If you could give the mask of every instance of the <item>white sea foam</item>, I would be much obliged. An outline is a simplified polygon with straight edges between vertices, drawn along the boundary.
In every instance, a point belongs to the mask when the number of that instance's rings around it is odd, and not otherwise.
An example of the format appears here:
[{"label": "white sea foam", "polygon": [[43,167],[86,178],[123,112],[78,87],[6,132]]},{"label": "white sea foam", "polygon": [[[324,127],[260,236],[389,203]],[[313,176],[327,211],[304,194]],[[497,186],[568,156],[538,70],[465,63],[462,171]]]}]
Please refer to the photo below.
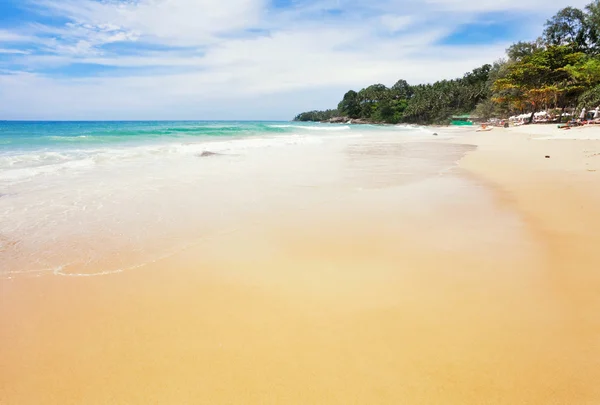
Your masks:
[{"label": "white sea foam", "polygon": [[351,127],[346,125],[340,126],[341,125],[321,126],[313,126],[291,125],[286,124],[282,125],[269,125],[269,127],[274,128],[291,128],[312,131],[321,131],[325,132],[330,131],[346,131],[351,129]]},{"label": "white sea foam", "polygon": [[283,136],[233,138],[225,140],[206,140],[183,143],[167,143],[149,144],[138,146],[109,146],[102,148],[78,149],[58,151],[28,151],[20,154],[0,155],[0,185],[7,185],[25,181],[37,176],[61,173],[71,170],[87,170],[98,164],[118,163],[153,158],[164,158],[180,156],[194,156],[205,151],[235,154],[246,153],[252,150],[290,146],[295,145],[318,144],[324,141],[317,136],[313,136],[292,134]]},{"label": "white sea foam", "polygon": [[241,139],[222,140],[172,145],[170,146],[174,152],[185,154],[195,154],[202,151],[207,150],[215,152],[242,152],[254,149],[268,148],[295,145],[318,144],[324,142],[319,137],[311,136],[293,135],[266,137],[249,137]]},{"label": "white sea foam", "polygon": [[79,142],[83,139],[102,139],[96,137],[85,135],[80,135],[76,136],[49,136],[44,138],[46,139],[61,142]]},{"label": "white sea foam", "polygon": [[36,159],[34,155],[27,155],[25,156],[16,156],[10,159],[6,159],[7,163],[4,165],[0,164],[0,185],[4,182],[12,183],[13,182],[26,180],[41,175],[45,175],[69,170],[86,169],[94,166],[95,162],[91,157],[78,157],[80,158],[71,157],[72,161],[67,156],[51,161],[40,158]]},{"label": "white sea foam", "polygon": [[396,130],[409,131],[410,131],[409,134],[417,135],[425,133],[431,134],[432,133],[436,131],[429,127],[428,127],[410,124],[401,124],[399,125],[395,125],[390,127]]}]

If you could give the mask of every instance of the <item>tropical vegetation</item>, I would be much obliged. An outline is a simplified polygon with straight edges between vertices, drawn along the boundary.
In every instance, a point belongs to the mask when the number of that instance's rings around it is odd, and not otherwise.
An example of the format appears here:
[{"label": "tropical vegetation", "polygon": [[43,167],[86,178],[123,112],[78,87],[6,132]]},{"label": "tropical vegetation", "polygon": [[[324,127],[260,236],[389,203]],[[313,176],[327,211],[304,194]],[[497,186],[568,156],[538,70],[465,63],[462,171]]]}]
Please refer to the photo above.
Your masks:
[{"label": "tropical vegetation", "polygon": [[505,118],[515,114],[532,114],[537,111],[553,109],[563,113],[567,108],[597,107],[600,103],[600,0],[596,0],[583,9],[571,7],[564,8],[546,22],[544,33],[536,41],[515,43],[507,49],[505,59],[479,67],[457,79],[438,81],[432,84],[411,85],[404,80],[400,80],[390,87],[380,84],[374,84],[358,91],[350,90],[343,97],[336,109],[301,113],[294,119],[300,121],[324,121],[341,117],[379,123],[444,124],[450,122],[452,116],[470,114],[484,119],[495,118]]},{"label": "tropical vegetation", "polygon": [[338,110],[332,110],[318,111],[314,110],[316,111],[311,111],[302,113],[298,115],[295,119],[297,121],[324,121],[339,116],[340,114]]}]

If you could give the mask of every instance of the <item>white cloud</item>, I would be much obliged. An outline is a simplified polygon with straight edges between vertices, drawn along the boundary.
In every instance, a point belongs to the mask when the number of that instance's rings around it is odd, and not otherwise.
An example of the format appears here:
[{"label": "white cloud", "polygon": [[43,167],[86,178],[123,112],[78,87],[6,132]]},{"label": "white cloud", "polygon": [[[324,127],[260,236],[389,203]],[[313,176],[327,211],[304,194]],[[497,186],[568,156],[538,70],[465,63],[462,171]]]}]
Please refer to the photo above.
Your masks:
[{"label": "white cloud", "polygon": [[381,18],[381,24],[389,30],[389,31],[394,32],[404,29],[410,26],[414,21],[414,17],[405,15],[383,15]]},{"label": "white cloud", "polygon": [[[379,82],[390,85],[400,78],[416,83],[460,76],[467,71],[501,57],[508,42],[476,46],[444,46],[439,42],[462,24],[476,21],[482,13],[502,10],[515,13],[539,9],[541,0],[481,0],[476,4],[462,0],[384,0],[368,3],[356,0],[312,1],[281,10],[269,9],[265,0],[30,0],[47,13],[68,17],[71,22],[62,26],[29,25],[19,33],[0,30],[0,40],[29,42],[34,38],[40,50],[34,54],[4,53],[13,72],[0,74],[0,118],[108,119],[197,118],[289,118],[302,109],[334,107],[345,90]],[[98,65],[93,74],[78,71],[76,76],[43,74],[45,69],[67,67],[76,63]],[[337,17],[327,13],[332,9],[343,9],[344,15]],[[106,47],[112,44],[127,44],[127,51]],[[563,5],[542,8],[550,15]],[[549,16],[537,12],[537,26]],[[241,33],[251,29],[262,30],[250,35]]]},{"label": "white cloud", "polygon": [[142,36],[161,43],[183,46],[203,45],[214,40],[215,35],[252,28],[259,23],[266,4],[261,0],[144,0],[124,2],[112,1],[101,2],[90,0],[40,0],[38,4],[54,12],[69,16],[82,28],[99,31],[109,31],[119,32],[127,36]]},{"label": "white cloud", "polygon": [[17,49],[8,49],[0,48],[0,54],[13,54],[26,55],[30,53],[30,52]]},{"label": "white cloud", "polygon": [[24,35],[17,32],[0,29],[0,43],[4,42],[5,43],[19,43],[35,41],[37,38],[25,35]]},{"label": "white cloud", "polygon": [[545,15],[547,11],[553,13],[564,7],[570,6],[577,7],[582,7],[590,3],[591,0],[572,0],[568,2],[558,1],[554,0],[550,1],[546,0],[479,0],[475,1],[455,0],[425,0],[424,3],[428,6],[448,11],[458,11],[462,12],[467,11],[487,12],[510,11],[525,11],[544,12]]},{"label": "white cloud", "polygon": [[[104,118],[201,118],[210,119],[206,112],[216,108],[221,110],[220,118],[249,119],[253,117],[268,118],[291,118],[295,112],[305,109],[334,107],[345,90],[380,82],[390,85],[402,77],[414,83],[428,81],[434,78],[450,78],[462,75],[465,71],[494,59],[503,48],[479,48],[452,50],[453,57],[439,60],[435,50],[422,56],[391,60],[379,53],[364,56],[350,53],[338,55],[325,53],[291,59],[285,53],[279,59],[266,51],[252,59],[242,59],[238,63],[198,72],[149,76],[135,75],[119,77],[99,77],[79,79],[54,79],[35,74],[19,74],[11,76],[0,76],[0,85],[4,90],[0,95],[0,102],[7,114],[21,114],[33,111],[43,118],[70,118],[91,119],[99,115]],[[297,93],[318,92],[322,89],[332,89],[327,103],[308,104],[297,98]],[[283,96],[284,102],[271,106],[269,111],[262,111],[263,101]],[[231,60],[241,45],[232,48],[222,60]],[[241,103],[244,108],[232,108]],[[118,115],[124,111],[128,113],[124,116]]]}]

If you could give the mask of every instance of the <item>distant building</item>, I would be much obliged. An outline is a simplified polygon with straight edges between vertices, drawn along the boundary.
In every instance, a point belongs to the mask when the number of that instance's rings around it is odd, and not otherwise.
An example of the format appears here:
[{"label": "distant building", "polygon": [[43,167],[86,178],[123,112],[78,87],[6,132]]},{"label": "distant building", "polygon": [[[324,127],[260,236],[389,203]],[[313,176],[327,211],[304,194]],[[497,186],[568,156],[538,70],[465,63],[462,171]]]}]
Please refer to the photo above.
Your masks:
[{"label": "distant building", "polygon": [[477,122],[480,122],[485,121],[479,117],[468,114],[463,114],[465,115],[461,115],[453,116],[452,118],[451,125],[460,126],[470,126]]}]

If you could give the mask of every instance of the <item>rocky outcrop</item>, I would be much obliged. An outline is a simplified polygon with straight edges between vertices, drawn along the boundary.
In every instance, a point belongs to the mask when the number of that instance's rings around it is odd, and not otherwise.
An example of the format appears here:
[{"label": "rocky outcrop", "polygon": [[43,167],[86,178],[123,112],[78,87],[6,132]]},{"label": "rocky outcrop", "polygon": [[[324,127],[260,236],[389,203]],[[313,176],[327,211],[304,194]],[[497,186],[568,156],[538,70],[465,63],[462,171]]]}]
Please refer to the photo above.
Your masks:
[{"label": "rocky outcrop", "polygon": [[377,122],[366,119],[354,119],[350,120],[351,125],[352,124],[380,124]]},{"label": "rocky outcrop", "polygon": [[321,121],[321,123],[333,123],[335,124],[346,123],[351,119],[347,117],[333,117],[327,120]]},{"label": "rocky outcrop", "polygon": [[378,122],[373,121],[366,119],[352,119],[348,117],[334,117],[327,120],[321,121],[321,123],[342,124],[378,124]]}]

